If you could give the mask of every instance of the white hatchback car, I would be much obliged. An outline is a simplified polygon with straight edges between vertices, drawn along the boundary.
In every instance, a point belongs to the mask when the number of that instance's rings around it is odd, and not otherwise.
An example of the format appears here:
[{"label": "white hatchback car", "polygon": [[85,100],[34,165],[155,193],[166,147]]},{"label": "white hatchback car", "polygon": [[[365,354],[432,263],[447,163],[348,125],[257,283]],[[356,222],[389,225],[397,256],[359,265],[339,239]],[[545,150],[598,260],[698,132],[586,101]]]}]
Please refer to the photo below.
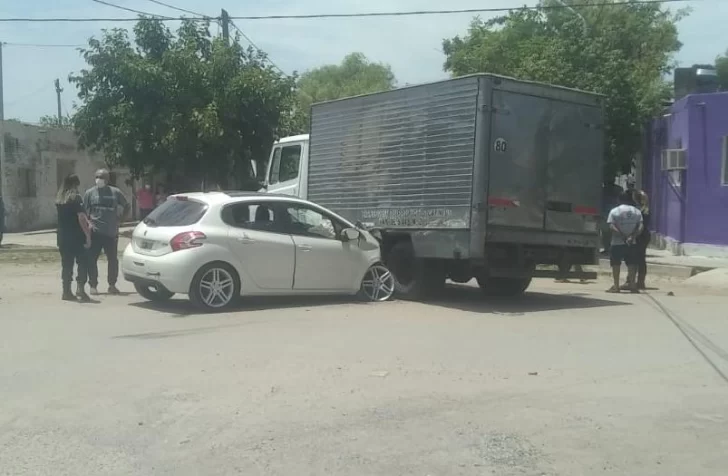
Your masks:
[{"label": "white hatchback car", "polygon": [[359,294],[369,301],[386,301],[394,294],[393,276],[381,262],[379,243],[371,234],[332,212],[315,204],[292,196],[239,192],[183,193],[171,196],[134,229],[132,240],[124,252],[121,266],[124,278],[133,284],[140,295],[152,301],[168,300],[176,293],[187,294],[194,305],[207,310],[218,310],[231,306],[238,296],[327,294]]}]

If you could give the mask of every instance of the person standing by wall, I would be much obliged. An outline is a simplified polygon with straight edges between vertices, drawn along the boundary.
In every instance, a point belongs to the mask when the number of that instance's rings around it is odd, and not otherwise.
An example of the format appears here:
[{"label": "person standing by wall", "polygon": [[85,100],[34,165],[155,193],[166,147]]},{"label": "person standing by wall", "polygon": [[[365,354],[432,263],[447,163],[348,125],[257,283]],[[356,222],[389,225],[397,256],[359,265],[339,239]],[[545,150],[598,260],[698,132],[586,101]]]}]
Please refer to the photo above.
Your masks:
[{"label": "person standing by wall", "polygon": [[157,192],[155,198],[155,207],[158,206],[166,201],[168,195],[167,194],[165,190],[165,186],[162,184],[158,184],[157,188]]},{"label": "person standing by wall", "polygon": [[146,183],[142,188],[137,191],[137,201],[140,213],[140,221],[143,221],[155,207],[155,198],[149,183]]},{"label": "person standing by wall", "polygon": [[[84,209],[82,199],[79,191],[80,181],[77,175],[69,174],[63,181],[62,187],[58,191],[56,199],[57,219],[57,244],[61,256],[62,276],[62,299],[66,301],[76,301],[89,302],[90,298],[85,291],[85,287],[87,280],[87,252],[91,243],[91,233],[87,215]],[[75,296],[72,291],[72,286],[74,265],[77,265],[77,289]]]},{"label": "person standing by wall", "polygon": [[628,192],[623,192],[619,198],[620,204],[610,211],[607,222],[610,226],[612,233],[610,248],[610,264],[612,268],[613,286],[606,291],[612,293],[619,293],[621,288],[619,283],[621,267],[623,260],[628,267],[627,289],[634,293],[639,293],[637,287],[634,283],[638,265],[636,239],[642,231],[642,216],[640,211],[632,205],[632,195]]},{"label": "person standing by wall", "polygon": [[107,277],[109,294],[119,294],[116,284],[118,277],[118,237],[120,224],[128,217],[130,207],[125,196],[118,188],[108,185],[109,173],[107,169],[99,169],[95,175],[95,186],[86,191],[83,201],[89,216],[91,225],[91,245],[89,251],[89,282],[91,295],[98,295],[98,259],[102,250],[106,256],[108,263]]},{"label": "person standing by wall", "polygon": [[[628,184],[628,190],[632,198],[633,205],[640,210],[642,217],[642,232],[636,237],[635,248],[637,266],[636,285],[638,289],[642,290],[646,289],[646,282],[647,264],[646,259],[647,249],[651,238],[651,234],[649,229],[650,221],[650,213],[649,200],[647,194],[643,191],[635,188],[634,183]],[[628,281],[622,288],[627,290],[633,283]]]}]

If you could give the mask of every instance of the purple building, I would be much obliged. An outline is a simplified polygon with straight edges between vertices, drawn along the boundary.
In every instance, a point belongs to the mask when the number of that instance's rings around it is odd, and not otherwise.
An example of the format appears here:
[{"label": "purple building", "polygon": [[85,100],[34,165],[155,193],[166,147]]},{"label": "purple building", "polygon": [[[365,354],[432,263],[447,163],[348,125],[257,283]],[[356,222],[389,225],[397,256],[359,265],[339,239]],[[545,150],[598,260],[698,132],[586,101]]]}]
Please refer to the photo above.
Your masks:
[{"label": "purple building", "polygon": [[665,115],[652,121],[646,128],[645,143],[642,166],[642,186],[648,192],[651,203],[653,246],[668,248],[676,254],[728,257],[728,92],[688,95],[675,103]]}]

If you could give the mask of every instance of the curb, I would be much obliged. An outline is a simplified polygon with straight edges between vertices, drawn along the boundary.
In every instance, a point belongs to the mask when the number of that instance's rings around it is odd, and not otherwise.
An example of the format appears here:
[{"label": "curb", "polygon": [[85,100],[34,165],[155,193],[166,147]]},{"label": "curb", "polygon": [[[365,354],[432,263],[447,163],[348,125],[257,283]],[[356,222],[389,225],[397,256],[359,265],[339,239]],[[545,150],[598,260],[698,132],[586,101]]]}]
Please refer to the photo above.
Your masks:
[{"label": "curb", "polygon": [[[682,279],[687,279],[695,275],[715,268],[698,267],[690,266],[669,265],[656,263],[650,263],[648,260],[647,264],[648,268],[648,276],[649,274]],[[608,259],[600,259],[599,268],[597,272],[611,275],[611,269]]]}]

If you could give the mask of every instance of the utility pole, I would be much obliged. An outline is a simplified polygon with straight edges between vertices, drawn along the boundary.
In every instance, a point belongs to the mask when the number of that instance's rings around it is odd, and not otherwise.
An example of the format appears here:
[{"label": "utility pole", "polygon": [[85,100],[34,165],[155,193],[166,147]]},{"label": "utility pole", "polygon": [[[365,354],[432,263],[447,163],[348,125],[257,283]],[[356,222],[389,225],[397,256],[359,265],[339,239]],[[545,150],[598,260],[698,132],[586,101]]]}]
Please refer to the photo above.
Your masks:
[{"label": "utility pole", "polygon": [[0,41],[0,121],[4,121],[4,101],[3,80],[3,47],[4,43]]},{"label": "utility pole", "polygon": [[222,9],[221,12],[222,34],[225,45],[229,45],[229,23],[230,21],[228,12],[224,9]]},{"label": "utility pole", "polygon": [[62,117],[61,96],[61,92],[64,90],[60,87],[59,79],[55,79],[54,83],[57,96],[57,111],[58,125],[60,129],[63,126]]}]

